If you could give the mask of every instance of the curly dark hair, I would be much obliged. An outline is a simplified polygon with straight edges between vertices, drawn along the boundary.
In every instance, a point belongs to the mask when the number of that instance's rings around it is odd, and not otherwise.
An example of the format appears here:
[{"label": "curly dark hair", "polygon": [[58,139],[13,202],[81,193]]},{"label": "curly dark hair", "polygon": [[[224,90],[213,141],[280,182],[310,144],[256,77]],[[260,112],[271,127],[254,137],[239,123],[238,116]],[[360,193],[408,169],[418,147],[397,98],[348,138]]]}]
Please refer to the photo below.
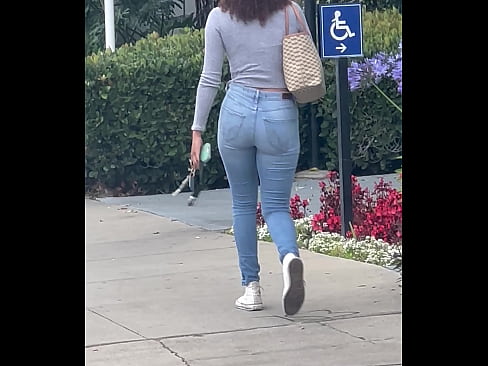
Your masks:
[{"label": "curly dark hair", "polygon": [[258,19],[261,25],[264,25],[269,16],[276,11],[285,8],[290,2],[290,0],[220,0],[218,4],[222,11],[226,12],[228,11],[231,16],[234,16],[245,23],[253,20]]}]

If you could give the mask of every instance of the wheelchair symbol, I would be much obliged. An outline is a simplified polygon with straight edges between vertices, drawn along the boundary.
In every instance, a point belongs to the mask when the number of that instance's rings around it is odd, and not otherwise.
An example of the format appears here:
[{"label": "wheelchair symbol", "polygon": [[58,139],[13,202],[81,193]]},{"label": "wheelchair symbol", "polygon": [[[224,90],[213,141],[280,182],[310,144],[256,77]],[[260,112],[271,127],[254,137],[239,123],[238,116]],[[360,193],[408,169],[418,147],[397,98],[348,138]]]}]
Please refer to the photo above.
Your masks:
[{"label": "wheelchair symbol", "polygon": [[[334,13],[334,18],[332,19],[332,23],[330,29],[330,35],[336,40],[340,41],[344,40],[349,37],[354,37],[355,33],[351,31],[345,20],[339,20],[340,15],[341,17],[341,13],[338,9]],[[343,35],[339,36],[334,32],[337,30],[345,30],[345,33]]]}]

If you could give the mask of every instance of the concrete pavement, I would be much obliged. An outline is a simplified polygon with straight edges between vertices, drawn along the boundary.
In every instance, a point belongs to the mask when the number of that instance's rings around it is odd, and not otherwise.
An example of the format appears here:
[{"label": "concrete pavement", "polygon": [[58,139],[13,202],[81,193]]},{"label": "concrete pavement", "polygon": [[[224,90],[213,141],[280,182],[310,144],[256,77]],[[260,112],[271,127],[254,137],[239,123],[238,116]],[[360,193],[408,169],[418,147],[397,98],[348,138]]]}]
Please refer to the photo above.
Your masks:
[{"label": "concrete pavement", "polygon": [[[293,365],[384,366],[401,365],[401,291],[398,273],[376,266],[301,250],[305,265],[306,299],[300,312],[294,316],[284,317],[281,302],[282,274],[275,245],[261,241],[259,248],[264,309],[255,313],[234,309],[234,300],[242,294],[233,237],[220,231],[224,225],[192,225],[168,216],[158,215],[117,202],[86,199],[86,366],[182,366]],[[206,216],[209,221],[212,214],[207,211]]]}]

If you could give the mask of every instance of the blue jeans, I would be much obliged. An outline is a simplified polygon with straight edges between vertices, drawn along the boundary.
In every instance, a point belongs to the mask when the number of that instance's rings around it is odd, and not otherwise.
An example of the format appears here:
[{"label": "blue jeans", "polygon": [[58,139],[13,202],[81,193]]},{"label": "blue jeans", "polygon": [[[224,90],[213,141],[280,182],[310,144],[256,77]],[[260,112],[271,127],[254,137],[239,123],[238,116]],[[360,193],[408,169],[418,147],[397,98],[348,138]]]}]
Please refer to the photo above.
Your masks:
[{"label": "blue jeans", "polygon": [[243,286],[252,281],[259,281],[260,268],[258,259],[257,246],[256,215],[259,184],[262,213],[271,236],[277,248],[281,262],[287,253],[299,254],[296,238],[296,231],[290,212],[290,196],[300,150],[298,115],[298,109],[294,99],[282,99],[282,93],[274,92],[267,92],[231,83],[221,106],[218,127],[218,146],[227,176],[232,197],[233,226]]}]

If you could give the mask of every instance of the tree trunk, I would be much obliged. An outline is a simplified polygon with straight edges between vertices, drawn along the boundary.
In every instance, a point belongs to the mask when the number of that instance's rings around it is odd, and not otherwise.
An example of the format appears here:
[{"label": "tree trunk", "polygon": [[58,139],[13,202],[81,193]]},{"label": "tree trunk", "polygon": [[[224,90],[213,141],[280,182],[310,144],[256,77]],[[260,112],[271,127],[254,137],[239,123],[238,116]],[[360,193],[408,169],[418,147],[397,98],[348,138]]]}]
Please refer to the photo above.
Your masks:
[{"label": "tree trunk", "polygon": [[213,8],[218,5],[218,0],[195,0],[196,15],[196,20],[195,24],[197,28],[203,28],[205,25],[208,15]]}]

